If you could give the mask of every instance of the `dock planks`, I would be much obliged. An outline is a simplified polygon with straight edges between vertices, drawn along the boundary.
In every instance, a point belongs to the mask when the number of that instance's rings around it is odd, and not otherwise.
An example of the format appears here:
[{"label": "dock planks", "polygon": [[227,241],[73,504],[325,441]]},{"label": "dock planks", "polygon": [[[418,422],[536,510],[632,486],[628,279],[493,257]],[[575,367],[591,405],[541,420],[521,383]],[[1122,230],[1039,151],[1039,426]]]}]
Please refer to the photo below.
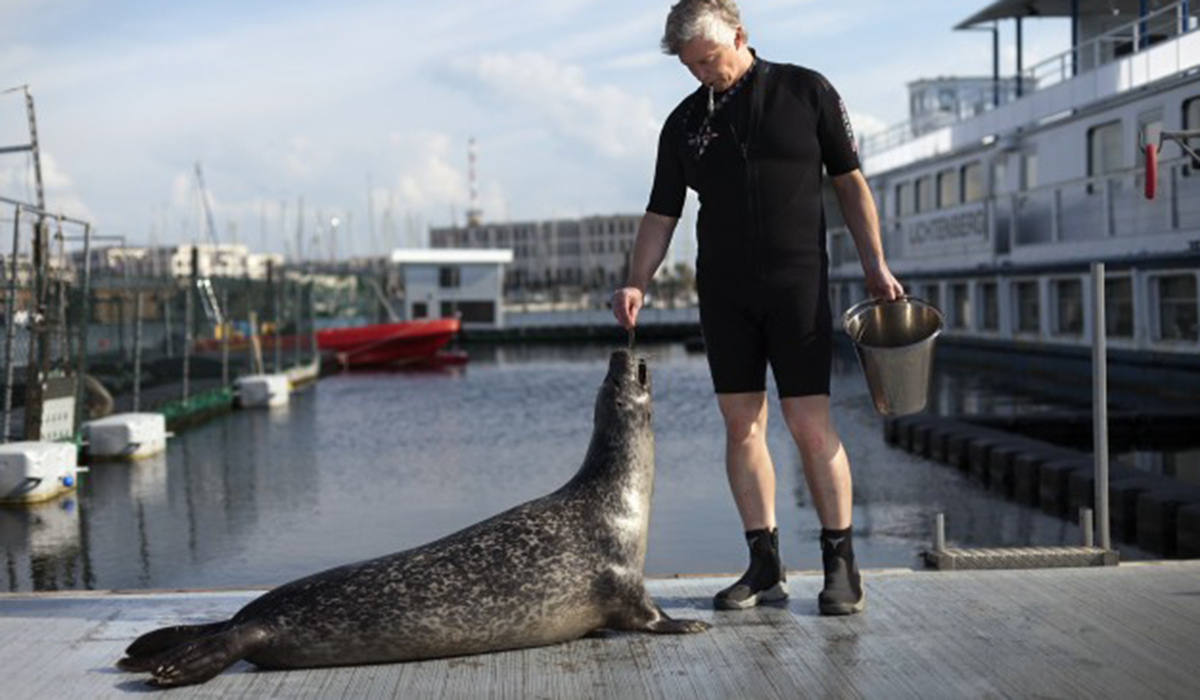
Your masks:
[{"label": "dock planks", "polygon": [[[263,673],[242,662],[207,684],[171,691],[170,698],[393,698],[688,698],[1027,697],[1196,697],[1200,691],[1200,561],[1129,564],[1095,569],[927,572],[889,570],[866,573],[868,608],[864,616],[820,618],[815,599],[822,577],[811,573],[792,575],[790,603],[740,612],[712,611],[709,598],[730,579],[709,577],[650,580],[649,590],[671,615],[702,618],[715,624],[709,633],[680,637],[610,633],[551,647],[415,663]],[[0,696],[18,698],[122,698],[145,689],[141,675],[119,672],[112,665],[132,638],[157,626],[224,618],[262,591],[138,592],[0,594]]]}]

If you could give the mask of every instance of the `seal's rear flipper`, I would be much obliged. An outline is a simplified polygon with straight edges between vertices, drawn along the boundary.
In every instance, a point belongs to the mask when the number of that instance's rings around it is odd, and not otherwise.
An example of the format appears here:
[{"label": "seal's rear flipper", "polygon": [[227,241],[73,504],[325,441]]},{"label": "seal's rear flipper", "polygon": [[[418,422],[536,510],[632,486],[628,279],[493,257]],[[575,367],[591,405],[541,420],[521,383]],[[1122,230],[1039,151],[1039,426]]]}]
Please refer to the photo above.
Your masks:
[{"label": "seal's rear flipper", "polygon": [[221,631],[228,625],[227,621],[203,625],[186,625],[161,628],[140,636],[125,650],[126,658],[119,660],[117,666],[123,670],[138,672],[150,670],[158,656],[171,649],[184,643]]},{"label": "seal's rear flipper", "polygon": [[179,686],[206,682],[236,662],[257,650],[268,640],[266,629],[254,624],[238,626],[188,642],[167,652],[156,659],[156,665],[151,669],[152,677],[148,682],[152,685],[163,687]]}]

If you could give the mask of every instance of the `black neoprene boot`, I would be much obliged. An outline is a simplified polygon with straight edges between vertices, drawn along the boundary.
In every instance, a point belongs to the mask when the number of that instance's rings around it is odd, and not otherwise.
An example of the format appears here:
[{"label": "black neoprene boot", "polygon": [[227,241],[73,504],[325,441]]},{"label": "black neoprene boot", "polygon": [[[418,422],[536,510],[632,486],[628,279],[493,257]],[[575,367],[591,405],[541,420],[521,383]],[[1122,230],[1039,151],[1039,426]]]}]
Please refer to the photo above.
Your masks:
[{"label": "black neoprene boot", "polygon": [[824,615],[846,615],[861,612],[865,607],[865,601],[860,574],[855,561],[852,544],[852,527],[841,530],[822,529],[820,538],[824,571],[824,588],[819,595],[818,601],[820,613]]},{"label": "black neoprene boot", "polygon": [[746,609],[764,602],[781,601],[787,598],[785,569],[781,565],[779,553],[778,529],[759,529],[745,532],[745,536],[750,550],[750,562],[748,570],[735,584],[719,592],[714,598],[714,606],[718,609]]}]

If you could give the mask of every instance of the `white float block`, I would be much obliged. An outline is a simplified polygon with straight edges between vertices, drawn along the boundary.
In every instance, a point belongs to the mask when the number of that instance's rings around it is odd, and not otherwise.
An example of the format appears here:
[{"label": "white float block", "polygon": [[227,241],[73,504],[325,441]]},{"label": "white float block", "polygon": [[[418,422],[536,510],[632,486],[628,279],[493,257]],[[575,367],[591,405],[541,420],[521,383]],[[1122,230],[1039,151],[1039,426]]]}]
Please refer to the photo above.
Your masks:
[{"label": "white float block", "polygon": [[167,436],[165,416],[158,413],[123,413],[84,423],[84,434],[88,442],[90,455],[101,458],[138,459],[160,453],[165,450]]},{"label": "white float block", "polygon": [[77,483],[77,451],[74,442],[16,442],[0,445],[0,503],[31,503],[48,500],[74,489]]},{"label": "white float block", "polygon": [[239,402],[243,407],[266,406],[274,407],[287,405],[289,401],[290,384],[286,374],[262,374],[242,377],[236,381],[235,386]]}]

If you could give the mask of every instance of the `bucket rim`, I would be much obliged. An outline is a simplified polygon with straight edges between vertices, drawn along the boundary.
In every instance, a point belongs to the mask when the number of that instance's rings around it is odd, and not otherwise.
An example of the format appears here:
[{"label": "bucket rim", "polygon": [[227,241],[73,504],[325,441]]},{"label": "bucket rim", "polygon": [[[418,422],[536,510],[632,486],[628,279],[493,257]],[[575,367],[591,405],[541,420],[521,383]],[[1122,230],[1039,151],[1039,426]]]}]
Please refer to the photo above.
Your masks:
[{"label": "bucket rim", "polygon": [[891,301],[879,298],[868,298],[853,305],[843,313],[843,330],[852,340],[856,344],[860,344],[860,338],[865,329],[860,328],[857,336],[851,333],[849,327],[851,320],[859,315],[866,309],[901,302],[909,302],[933,311],[937,320],[937,326],[928,337],[916,342],[905,345],[888,348],[893,350],[913,346],[933,339],[940,335],[944,328],[944,315],[935,305],[920,297],[909,295],[902,295]]}]

